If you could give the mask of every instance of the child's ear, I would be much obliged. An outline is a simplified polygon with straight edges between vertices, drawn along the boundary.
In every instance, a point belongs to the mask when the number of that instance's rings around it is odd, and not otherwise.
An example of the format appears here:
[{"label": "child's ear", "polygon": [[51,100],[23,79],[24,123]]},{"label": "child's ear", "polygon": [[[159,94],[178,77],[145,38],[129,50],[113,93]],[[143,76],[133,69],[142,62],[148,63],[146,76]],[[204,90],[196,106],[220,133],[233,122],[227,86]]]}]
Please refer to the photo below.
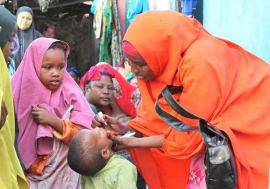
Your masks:
[{"label": "child's ear", "polygon": [[107,148],[103,148],[101,152],[101,154],[104,160],[105,158],[106,160],[110,158],[110,150]]}]

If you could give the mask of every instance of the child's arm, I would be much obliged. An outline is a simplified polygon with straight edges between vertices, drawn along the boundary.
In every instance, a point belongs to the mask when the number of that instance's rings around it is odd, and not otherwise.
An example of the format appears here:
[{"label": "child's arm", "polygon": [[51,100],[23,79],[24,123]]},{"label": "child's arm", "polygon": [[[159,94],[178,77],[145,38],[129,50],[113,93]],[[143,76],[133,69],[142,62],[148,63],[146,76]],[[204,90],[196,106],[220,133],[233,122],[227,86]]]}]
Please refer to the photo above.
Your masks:
[{"label": "child's arm", "polygon": [[36,107],[32,109],[32,114],[35,121],[40,124],[45,125],[51,126],[54,129],[58,132],[62,134],[63,133],[63,129],[62,120],[58,117],[52,114],[48,111],[42,108],[41,108]]},{"label": "child's arm", "polygon": [[75,134],[79,131],[79,127],[75,124],[73,124],[73,123],[66,120],[62,120],[63,132],[64,133],[60,133],[54,129],[53,128],[53,132],[52,132],[54,136],[55,137],[60,140],[64,141],[64,143],[68,145]]}]

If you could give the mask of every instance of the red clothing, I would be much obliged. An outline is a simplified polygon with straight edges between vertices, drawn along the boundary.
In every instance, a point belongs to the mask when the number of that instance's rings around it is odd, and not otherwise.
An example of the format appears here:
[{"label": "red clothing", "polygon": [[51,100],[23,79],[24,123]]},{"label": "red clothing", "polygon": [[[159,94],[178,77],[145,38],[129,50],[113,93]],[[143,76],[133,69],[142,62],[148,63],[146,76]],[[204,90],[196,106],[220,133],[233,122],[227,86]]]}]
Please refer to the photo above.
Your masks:
[{"label": "red clothing", "polygon": [[[142,97],[142,101],[139,105],[136,118],[127,123],[145,136],[164,135],[164,141],[162,149],[151,149],[147,156],[155,161],[151,167],[147,164],[148,160],[139,160],[144,157],[143,152],[139,152],[139,156],[132,155],[137,165],[149,186],[160,183],[162,189],[186,188],[189,172],[190,158],[204,149],[200,134],[196,132],[185,133],[177,131],[168,126],[159,118],[154,109],[154,104],[160,91],[167,85],[184,86],[183,93],[174,95],[178,102],[190,112],[209,121],[214,125],[225,132],[231,139],[236,159],[238,179],[238,189],[268,188],[270,130],[270,122],[269,118],[270,100],[269,90],[270,82],[270,67],[267,63],[233,43],[210,35],[199,22],[193,19],[172,11],[151,11],[138,15],[130,26],[123,40],[132,44],[147,63],[155,75],[155,79],[148,82],[138,79],[138,83]],[[186,123],[192,125],[198,125],[193,121],[176,114],[166,103],[161,101],[162,107],[170,113]],[[157,170],[159,176],[154,177],[149,175],[153,169]],[[135,153],[141,149],[134,149]]]},{"label": "red clothing", "polygon": [[[113,81],[115,89],[114,98],[116,102],[123,112],[128,115],[134,118],[136,115],[136,108],[140,100],[140,94],[137,88],[129,83],[119,72],[110,65],[107,63],[102,62],[97,64],[97,66],[100,70],[104,70],[112,74],[114,78],[113,77],[114,81]],[[89,78],[89,74],[91,70],[90,70],[81,78],[80,83],[84,91],[84,89],[86,82],[90,80]]]}]

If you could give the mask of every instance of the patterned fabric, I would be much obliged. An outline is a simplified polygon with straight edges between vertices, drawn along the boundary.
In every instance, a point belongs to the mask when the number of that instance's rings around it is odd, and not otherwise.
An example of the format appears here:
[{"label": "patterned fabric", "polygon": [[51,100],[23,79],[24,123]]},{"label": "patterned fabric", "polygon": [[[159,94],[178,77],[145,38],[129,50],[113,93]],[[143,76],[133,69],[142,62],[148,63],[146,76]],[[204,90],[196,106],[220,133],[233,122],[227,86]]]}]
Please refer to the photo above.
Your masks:
[{"label": "patterned fabric", "polygon": [[112,17],[113,17],[112,12],[111,5],[112,7],[111,0],[104,0],[104,7],[102,17],[102,25],[101,36],[99,46],[99,62],[111,62],[111,60],[109,48],[109,44],[111,43],[112,37],[112,27],[111,29]]},{"label": "patterned fabric", "polygon": [[112,2],[112,11],[113,15],[112,30],[112,39],[111,46],[112,64],[113,66],[117,66],[115,65],[120,62],[122,58],[122,53],[121,48],[122,50],[122,43],[121,45],[122,40],[121,33],[119,17],[118,11],[117,4],[116,0],[111,0]]},{"label": "patterned fabric", "polygon": [[120,155],[116,154],[111,157],[106,166],[96,174],[95,175],[90,177],[86,176],[81,176],[81,185],[82,189],[137,189],[136,185],[137,179],[137,171],[135,166],[130,162]]},{"label": "patterned fabric", "polygon": [[96,39],[100,39],[102,27],[101,28],[102,24],[103,10],[106,0],[96,0],[93,2],[93,6],[91,8],[91,13],[94,14],[93,27]]},{"label": "patterned fabric", "polygon": [[205,154],[200,154],[198,155],[193,157],[191,161],[190,169],[190,173],[188,181],[187,188],[185,189],[206,189],[205,176],[204,156],[204,155]]}]

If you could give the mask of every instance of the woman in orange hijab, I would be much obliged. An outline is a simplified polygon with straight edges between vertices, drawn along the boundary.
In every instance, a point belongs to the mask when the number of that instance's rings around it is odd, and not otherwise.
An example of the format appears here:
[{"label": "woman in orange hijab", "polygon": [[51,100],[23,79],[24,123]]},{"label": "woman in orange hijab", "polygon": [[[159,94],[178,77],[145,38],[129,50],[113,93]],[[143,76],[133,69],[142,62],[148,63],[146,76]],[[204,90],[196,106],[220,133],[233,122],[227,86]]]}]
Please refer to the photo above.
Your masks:
[{"label": "woman in orange hijab", "polygon": [[[270,121],[269,117],[270,103],[269,87],[270,83],[270,66],[265,62],[234,43],[215,37],[208,33],[198,21],[173,11],[151,11],[138,15],[128,29],[123,40],[123,50],[131,66],[131,70],[137,77],[142,99],[137,109],[137,117],[125,124],[121,124],[111,117],[106,117],[107,124],[113,129],[123,134],[128,131],[136,131],[136,137],[130,138],[115,136],[109,137],[117,143],[115,150],[124,149],[131,149],[133,159],[151,189],[182,189],[189,188],[190,180],[194,180],[190,175],[190,168],[193,158],[205,149],[199,132],[178,132],[163,122],[155,112],[154,105],[159,94],[166,85],[183,86],[183,92],[173,96],[181,105],[190,112],[209,121],[215,126],[226,133],[230,138],[235,155],[237,171],[237,189],[268,188],[270,129]],[[185,123],[191,125],[199,124],[174,112],[164,100],[159,102],[165,110]],[[101,119],[96,116],[91,127],[103,126]]]}]

